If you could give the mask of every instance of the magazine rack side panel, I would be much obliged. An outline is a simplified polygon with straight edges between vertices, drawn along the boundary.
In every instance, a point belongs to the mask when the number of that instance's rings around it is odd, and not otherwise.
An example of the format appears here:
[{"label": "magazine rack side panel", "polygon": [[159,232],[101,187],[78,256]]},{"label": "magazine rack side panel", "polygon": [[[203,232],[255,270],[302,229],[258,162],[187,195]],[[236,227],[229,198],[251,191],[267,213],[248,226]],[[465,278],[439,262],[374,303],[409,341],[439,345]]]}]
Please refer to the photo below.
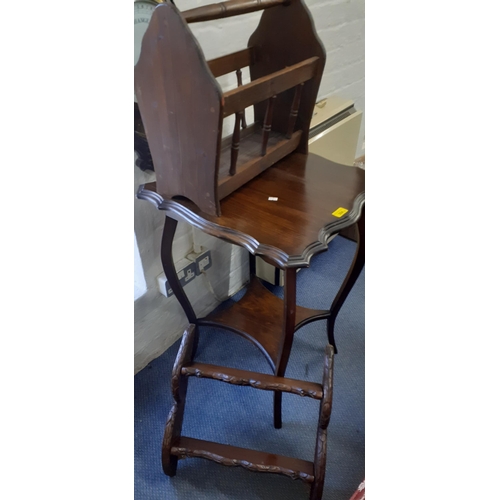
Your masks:
[{"label": "magazine rack side panel", "polygon": [[[319,58],[315,76],[304,84],[301,94],[300,104],[294,130],[303,130],[300,144],[297,150],[302,153],[307,153],[309,128],[316,100],[326,59],[326,53],[324,47],[317,34],[311,14],[302,0],[290,0],[289,5],[269,9],[263,12],[259,25],[249,39],[248,46],[252,48],[254,56],[253,63],[250,67],[251,80],[254,80],[271,73],[280,70],[286,66],[291,66],[314,56]],[[295,94],[295,90],[291,89],[277,96],[274,109],[272,129],[283,133],[287,132],[291,109]],[[255,121],[261,123],[265,121],[266,105],[265,101],[254,105]]]},{"label": "magazine rack side panel", "polygon": [[211,215],[220,215],[217,186],[222,120],[222,90],[209,69],[200,46],[178,10],[169,1],[156,7],[143,40],[140,58],[135,68],[135,90],[155,169],[158,194],[165,198],[183,196],[191,200],[204,212]]}]

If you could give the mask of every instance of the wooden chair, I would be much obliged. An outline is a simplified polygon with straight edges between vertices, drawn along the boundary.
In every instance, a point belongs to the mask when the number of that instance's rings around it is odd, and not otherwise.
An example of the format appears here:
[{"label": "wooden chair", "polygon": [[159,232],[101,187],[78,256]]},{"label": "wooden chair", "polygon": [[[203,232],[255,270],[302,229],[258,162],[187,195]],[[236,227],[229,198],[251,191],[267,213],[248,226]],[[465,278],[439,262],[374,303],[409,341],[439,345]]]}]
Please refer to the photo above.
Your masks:
[{"label": "wooden chair", "polygon": [[[142,186],[136,196],[153,203],[167,213],[160,255],[166,276],[190,323],[184,335],[173,371],[172,388],[175,401],[166,425],[162,455],[165,474],[175,476],[178,458],[203,457],[227,465],[238,465],[254,471],[280,473],[312,483],[310,499],[318,500],[322,497],[326,460],[326,435],[332,404],[334,337],[335,318],[364,265],[364,170],[337,164],[307,152],[309,126],[325,62],[325,51],[316,34],[310,14],[302,0],[231,0],[181,12],[169,1],[156,8],[143,41],[141,55],[135,70],[135,91],[156,174],[156,182]],[[312,462],[198,440],[181,435],[188,376],[216,379],[223,382],[274,391],[274,426],[281,428],[282,392],[288,392],[320,400],[320,412],[315,456]],[[209,234],[245,248],[250,252],[250,281],[245,296],[230,308],[215,312],[202,319],[197,317],[178,279],[172,257],[172,245],[178,220],[185,220]],[[326,250],[329,237],[355,225],[358,243],[356,255],[340,289],[329,310],[317,310],[296,305],[296,269],[308,267],[312,256]],[[194,360],[200,327],[206,325],[221,327],[244,337],[256,345],[270,364],[273,374],[258,373],[199,363]],[[264,9],[258,26],[245,49],[207,62],[187,24],[247,13]],[[321,384],[289,379],[284,377],[295,331],[306,324],[326,319],[328,343],[326,348],[324,376]],[[270,293],[255,276],[255,255],[285,272],[284,301]],[[215,77],[235,72],[235,88],[223,93]],[[230,138],[222,140],[222,119],[233,114],[235,118],[234,134]],[[255,123],[247,126],[244,109],[254,107]],[[252,82],[242,85],[241,68],[249,67]]]}]

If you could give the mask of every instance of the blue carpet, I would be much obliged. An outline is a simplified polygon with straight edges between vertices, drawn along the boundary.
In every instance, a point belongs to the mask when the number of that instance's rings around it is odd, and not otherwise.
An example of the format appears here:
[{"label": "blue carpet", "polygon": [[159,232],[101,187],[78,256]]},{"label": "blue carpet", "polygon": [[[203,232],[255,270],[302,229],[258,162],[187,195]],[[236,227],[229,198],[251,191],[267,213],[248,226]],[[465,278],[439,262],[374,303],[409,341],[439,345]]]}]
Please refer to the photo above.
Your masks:
[{"label": "blue carpet", "polygon": [[[170,386],[171,372],[180,340],[135,376],[135,500],[185,500],[208,499],[269,500],[308,500],[309,486],[284,476],[251,472],[241,468],[229,468],[204,459],[190,458],[179,461],[177,474],[173,479],[164,475],[161,466],[161,444],[165,422],[173,401]],[[305,459],[313,461],[319,406],[318,401],[289,394],[283,394],[283,429],[273,429],[272,392],[191,377],[189,383],[183,430],[183,435]],[[333,409],[328,434],[328,457],[323,500],[348,500],[364,477],[364,275],[363,271],[338,316],[336,323],[336,341],[339,352],[335,357]],[[356,244],[338,236],[330,244],[329,250],[313,258],[310,268],[300,271],[297,278],[297,301],[299,305],[327,310],[350,265]],[[257,348],[242,338],[219,329],[204,327],[201,332],[196,361],[270,373],[269,366]],[[291,378],[321,382],[324,347],[327,341],[325,320],[305,326],[296,333],[286,375]],[[281,287],[270,287],[279,296],[282,292]]]}]

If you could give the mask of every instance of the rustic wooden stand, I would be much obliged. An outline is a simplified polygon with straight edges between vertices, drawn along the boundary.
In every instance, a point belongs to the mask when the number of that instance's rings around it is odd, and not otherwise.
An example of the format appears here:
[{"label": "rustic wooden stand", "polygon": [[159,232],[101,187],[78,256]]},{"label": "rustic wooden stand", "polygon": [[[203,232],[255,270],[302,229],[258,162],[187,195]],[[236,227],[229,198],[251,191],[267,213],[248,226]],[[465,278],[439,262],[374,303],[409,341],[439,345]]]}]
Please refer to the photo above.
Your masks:
[{"label": "rustic wooden stand", "polygon": [[[326,462],[326,436],[332,405],[334,334],[335,319],[364,265],[364,170],[334,163],[307,152],[309,126],[325,61],[325,52],[317,36],[309,12],[301,0],[232,0],[180,13],[170,1],[156,8],[145,36],[135,74],[135,90],[157,178],[156,182],[141,186],[137,196],[153,203],[166,214],[161,254],[165,274],[190,323],[184,334],[173,372],[172,387],[175,402],[167,421],[162,450],[163,467],[166,475],[175,476],[178,458],[201,457],[226,465],[244,467],[254,471],[279,473],[311,483],[310,499],[319,500],[322,495]],[[223,382],[274,391],[274,426],[281,428],[282,392],[288,392],[320,400],[320,410],[315,457],[312,462],[198,440],[181,435],[183,414],[189,376],[215,379]],[[198,319],[177,277],[172,255],[172,245],[178,220],[185,220],[209,234],[246,248],[251,253],[250,266],[251,281],[244,297],[229,308]],[[296,305],[296,269],[308,267],[312,256],[326,250],[329,237],[351,226],[355,227],[358,245],[351,267],[329,310],[308,309]],[[259,348],[271,366],[272,374],[259,373],[200,363],[194,361],[200,326],[218,326],[245,337]],[[264,10],[259,24],[246,49],[207,62],[187,24],[257,11]],[[316,320],[326,320],[328,344],[326,349],[322,384],[285,378],[285,373],[295,331],[304,325]],[[255,275],[255,254],[285,272],[284,301],[270,293]],[[215,78],[235,71],[236,87],[224,94]],[[222,140],[222,119],[235,114],[235,129],[231,138]],[[255,123],[247,127],[244,109],[254,106]],[[248,66],[252,82],[242,85],[241,69]]]}]

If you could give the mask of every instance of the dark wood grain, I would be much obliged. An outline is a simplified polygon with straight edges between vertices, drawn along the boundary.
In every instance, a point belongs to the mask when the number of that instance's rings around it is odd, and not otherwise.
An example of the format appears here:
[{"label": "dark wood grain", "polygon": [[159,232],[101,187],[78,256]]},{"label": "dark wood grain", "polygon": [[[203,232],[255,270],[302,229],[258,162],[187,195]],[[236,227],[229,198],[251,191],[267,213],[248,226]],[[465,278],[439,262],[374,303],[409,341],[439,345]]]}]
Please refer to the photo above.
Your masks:
[{"label": "dark wood grain", "polygon": [[174,444],[172,448],[172,454],[176,455],[180,458],[195,457],[208,459],[227,466],[240,466],[252,471],[282,474],[294,479],[300,479],[307,483],[312,483],[314,479],[312,463],[304,460],[282,456],[270,453],[236,447],[182,436]]},{"label": "dark wood grain", "polygon": [[[325,62],[325,51],[317,36],[311,16],[303,0],[232,0],[180,13],[170,1],[156,7],[144,39],[140,58],[135,70],[135,88],[140,114],[156,171],[157,182],[139,188],[138,198],[150,201],[166,213],[161,255],[166,276],[191,325],[184,334],[172,374],[173,405],[166,424],[162,448],[162,464],[166,474],[175,476],[178,458],[201,457],[229,466],[241,466],[253,471],[279,473],[311,484],[310,500],[321,500],[326,467],[327,430],[332,408],[334,347],[327,345],[322,384],[288,379],[285,374],[296,330],[312,321],[327,320],[328,340],[334,345],[335,318],[364,266],[364,170],[337,164],[308,152],[309,127]],[[280,428],[283,391],[321,400],[314,463],[181,436],[182,423],[189,375],[274,392],[274,426]],[[199,319],[179,282],[172,255],[172,245],[178,220],[185,220],[210,235],[246,248],[252,255],[250,266],[252,277],[246,293],[239,301]],[[357,251],[351,268],[329,310],[318,310],[299,307],[296,302],[296,270],[308,266],[312,257],[326,249],[330,236],[356,226]],[[199,326],[218,326],[248,339],[258,347],[270,364],[273,374],[266,374],[194,362]],[[207,62],[187,23],[232,16],[264,9],[257,29],[248,42],[248,48]],[[255,276],[255,254],[285,273],[284,300],[279,299],[265,288]],[[236,71],[236,87],[223,94],[215,78]],[[222,118],[237,113],[233,137],[222,141]],[[255,124],[240,131],[244,108],[254,105]],[[243,86],[241,69],[249,66],[251,81]]]},{"label": "dark wood grain", "polygon": [[[239,87],[243,85],[242,80],[242,73],[241,69],[237,69],[236,72],[237,79],[237,83],[238,87]],[[242,123],[241,124],[243,129],[247,128],[246,117],[246,110],[241,111],[241,119]]]},{"label": "dark wood grain", "polygon": [[[256,345],[263,353],[274,371],[279,361],[282,349],[281,340],[283,329],[284,302],[265,287],[257,277],[253,276],[244,296],[239,301],[224,309],[214,311],[198,321],[200,325],[217,326],[234,332],[246,338]],[[298,329],[308,321],[324,319],[328,316],[329,312],[325,310],[319,310],[296,306],[296,320],[293,329]]]},{"label": "dark wood grain", "polygon": [[181,387],[182,373],[182,368],[191,362],[193,355],[196,332],[196,325],[190,323],[185,331],[184,331],[177,355],[174,364],[172,372],[171,385],[172,393],[174,400],[179,403],[184,395]]},{"label": "dark wood grain", "polygon": [[239,156],[240,164],[238,167],[236,175],[223,176],[223,161],[221,167],[221,173],[218,184],[219,192],[219,196],[221,200],[225,198],[268,168],[274,166],[278,161],[294,151],[300,141],[302,131],[296,131],[290,139],[286,139],[280,134],[269,132],[267,138],[266,156],[261,156],[262,140],[262,132],[259,134],[252,134],[239,142]]},{"label": "dark wood grain", "polygon": [[268,101],[268,103],[264,122],[263,127],[262,137],[261,156],[265,156],[267,151],[267,147],[269,136],[271,129],[273,113],[274,102],[275,102],[277,95],[271,97]]},{"label": "dark wood grain", "polygon": [[201,22],[244,14],[269,8],[288,4],[289,0],[230,0],[225,2],[211,4],[199,7],[182,12],[183,18],[189,23]]},{"label": "dark wood grain", "polygon": [[173,243],[178,222],[170,217],[166,216],[162,238],[160,253],[161,262],[168,282],[185,313],[187,318],[190,323],[196,324],[197,320],[196,315],[186,295],[178,277],[173,258]]},{"label": "dark wood grain", "polygon": [[304,397],[309,397],[314,399],[321,400],[323,396],[323,389],[321,385],[317,383],[275,376],[267,374],[247,371],[226,367],[195,362],[186,364],[182,368],[182,374],[188,376],[195,376],[199,378],[207,378],[222,381],[233,385],[248,386],[258,389],[265,390],[277,390],[298,395]]},{"label": "dark wood grain", "polygon": [[242,112],[237,112],[235,118],[235,122],[232,141],[231,148],[231,162],[230,166],[229,173],[232,177],[236,171],[236,167],[238,156],[240,140],[241,123],[242,117]]},{"label": "dark wood grain", "polygon": [[[280,377],[284,376],[288,362],[293,342],[294,334],[296,327],[297,304],[296,303],[296,281],[297,273],[294,268],[286,268],[284,275],[284,305],[282,315],[282,332],[280,338],[275,375]],[[275,391],[274,396],[274,426],[278,429],[282,427],[282,391]]]},{"label": "dark wood grain", "polygon": [[[356,223],[360,216],[364,205],[364,185],[365,171],[358,168],[337,164],[313,154],[292,153],[221,201],[223,216],[216,217],[205,214],[189,201],[165,199],[156,193],[154,183],[141,187],[137,196],[153,203],[161,209],[168,210],[171,216],[183,219],[209,234],[246,248],[253,254],[264,256],[268,262],[282,269],[286,267],[308,267],[311,258],[318,253],[327,250],[327,242],[330,236]],[[340,206],[349,211],[339,219],[331,214]],[[279,197],[277,202],[268,201],[269,196]]]},{"label": "dark wood grain", "polygon": [[251,46],[247,48],[206,62],[207,63],[214,77],[218,77],[246,67],[250,65],[252,60],[252,51]]},{"label": "dark wood grain", "polygon": [[363,205],[362,213],[354,227],[356,230],[356,235],[357,243],[356,252],[351,264],[350,268],[337,294],[332,303],[330,310],[330,315],[327,324],[327,333],[329,343],[333,345],[337,354],[337,348],[335,343],[334,328],[336,319],[340,310],[363,269],[365,262],[365,210]]},{"label": "dark wood grain", "polygon": [[[322,44],[317,35],[312,17],[303,0],[291,0],[289,6],[264,10],[257,28],[248,41],[248,46],[253,48],[253,62],[250,66],[251,79],[255,80],[280,70],[285,67],[289,67],[312,57],[318,57],[313,78],[307,81],[304,86],[297,120],[296,129],[304,131],[298,151],[307,154],[310,122],[315,104],[326,58],[326,53]],[[285,134],[287,133],[289,116],[294,96],[294,88],[278,95],[274,112],[273,129]],[[256,103],[254,107],[255,121],[262,123],[265,115],[266,103]]]},{"label": "dark wood grain", "polygon": [[[254,80],[247,84],[224,93],[223,95],[224,103],[223,116],[226,117],[249,106],[266,100],[312,78],[317,72],[319,57],[313,57],[301,61],[289,67],[283,68]],[[287,111],[287,118],[290,111],[291,103]],[[264,115],[261,121],[264,122]],[[265,104],[263,109],[267,109]],[[282,132],[285,134],[286,130]]]},{"label": "dark wood grain", "polygon": [[175,7],[169,2],[156,6],[143,40],[140,57],[135,67],[135,90],[155,168],[158,192],[165,197],[184,196],[196,203],[203,211],[215,215],[220,214],[217,191],[217,180],[222,124],[222,91],[209,69],[198,43]]},{"label": "dark wood grain", "polygon": [[327,429],[330,419],[332,409],[334,376],[334,353],[332,344],[325,347],[325,353],[323,369],[323,377],[322,381],[323,387],[323,397],[320,408],[319,424],[319,428],[323,429]]},{"label": "dark wood grain", "polygon": [[298,114],[299,106],[300,108],[300,103],[301,95],[304,84],[303,83],[295,87],[295,93],[291,108],[286,137],[290,139],[293,134]]},{"label": "dark wood grain", "polygon": [[333,387],[334,351],[332,345],[327,345],[325,349],[325,354],[323,374],[323,397],[320,408],[314,463],[314,481],[311,488],[310,495],[310,500],[321,500],[323,491],[326,469],[327,447],[327,429],[329,424],[332,409]]},{"label": "dark wood grain", "polygon": [[171,476],[176,475],[178,457],[171,453],[173,441],[179,437],[181,432],[185,405],[188,379],[182,376],[181,371],[183,365],[192,359],[194,341],[196,326],[191,323],[184,332],[179,350],[174,365],[172,375],[172,392],[174,399],[174,403],[168,417],[164,432],[162,447],[162,466],[165,474]]},{"label": "dark wood grain", "polygon": [[311,487],[309,499],[312,500],[321,500],[323,492],[326,468],[327,448],[327,429],[318,428],[316,447],[315,451],[314,472],[315,474],[314,481]]},{"label": "dark wood grain", "polygon": [[[235,173],[238,152],[236,144],[238,138],[236,133],[230,166],[230,180],[220,178],[219,169],[221,150],[222,118],[241,111],[255,104],[256,122],[265,125],[263,143],[271,136],[271,129],[285,136],[288,132],[291,111],[294,115],[293,98],[286,97],[295,86],[305,82],[297,118],[297,128],[302,134],[298,146],[305,153],[307,148],[302,147],[307,138],[309,123],[319,80],[324,64],[324,52],[318,44],[310,16],[301,0],[290,0],[290,4],[240,0],[209,7],[219,9],[234,8],[236,13],[251,7],[261,9],[273,4],[273,8],[265,10],[256,32],[251,37],[258,44],[254,47],[249,41],[249,48],[217,59],[207,64],[198,43],[177,8],[170,2],[159,5],[155,10],[143,40],[140,58],[135,68],[135,87],[138,103],[157,177],[157,192],[164,198],[182,197],[188,199],[209,215],[221,215],[220,200],[258,174],[297,148],[297,136],[292,135],[289,143],[282,143],[274,148],[260,148],[267,153],[261,160],[243,162],[242,172]],[[280,32],[280,38],[294,40],[293,46],[297,45],[297,39],[313,44],[308,50],[299,49],[300,57],[290,56],[290,46],[284,54],[275,50],[276,35],[263,34],[263,25],[269,26],[266,15],[273,12],[271,18],[287,29],[272,29],[274,33]],[[248,63],[252,81],[244,86],[239,75],[237,87],[223,94],[214,76]],[[260,102],[277,95],[274,114],[268,113],[269,123],[265,123],[265,116],[259,117]]]}]

